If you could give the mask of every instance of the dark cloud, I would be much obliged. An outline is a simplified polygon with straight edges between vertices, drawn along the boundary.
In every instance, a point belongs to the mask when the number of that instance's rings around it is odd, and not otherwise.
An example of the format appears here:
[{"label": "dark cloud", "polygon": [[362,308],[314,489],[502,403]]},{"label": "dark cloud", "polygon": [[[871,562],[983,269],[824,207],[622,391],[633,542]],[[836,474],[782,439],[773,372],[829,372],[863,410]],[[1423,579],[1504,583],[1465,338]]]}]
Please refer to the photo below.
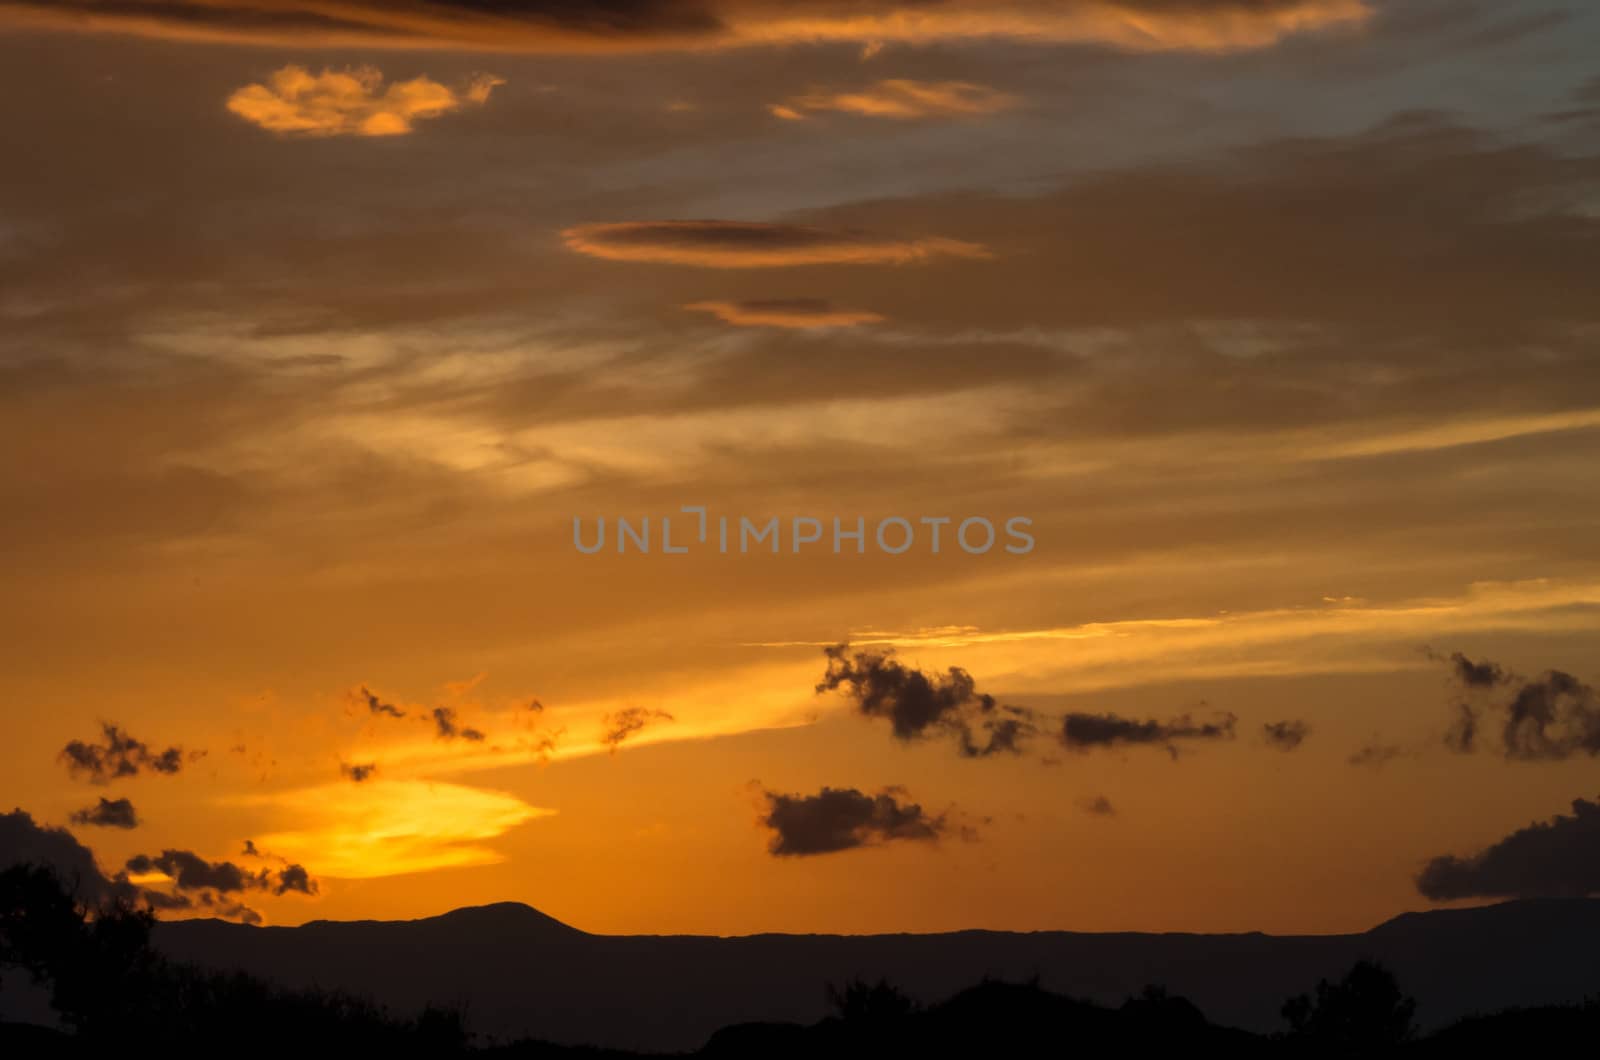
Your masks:
[{"label": "dark cloud", "polygon": [[192,0],[0,0],[0,19],[69,30],[113,31],[185,41],[309,47],[443,48],[541,53],[597,53],[681,50],[837,42],[858,45],[888,41],[913,44],[969,39],[999,38],[1044,43],[1093,43],[1132,50],[1220,51],[1267,46],[1290,34],[1361,22],[1371,13],[1364,0],[937,0],[820,0],[800,6],[791,0],[409,0],[403,4],[387,0]]},{"label": "dark cloud", "polygon": [[124,829],[135,829],[139,823],[134,806],[128,798],[111,800],[101,797],[96,806],[81,809],[71,814],[70,821],[75,824]]},{"label": "dark cloud", "polygon": [[815,692],[842,691],[850,697],[864,716],[889,720],[894,737],[908,743],[934,736],[953,737],[963,757],[985,757],[1002,752],[1018,753],[1037,730],[1034,713],[1026,709],[999,704],[993,696],[977,691],[973,677],[966,670],[952,666],[943,674],[932,674],[898,663],[891,652],[854,651],[845,643],[825,649],[829,668]]},{"label": "dark cloud", "polygon": [[276,875],[272,888],[274,894],[280,896],[292,891],[313,897],[319,893],[319,884],[301,864],[289,864]]},{"label": "dark cloud", "polygon": [[171,775],[179,772],[185,762],[181,747],[172,747],[153,753],[147,745],[122,731],[118,726],[102,722],[102,741],[95,743],[72,739],[59,755],[72,776],[85,778],[96,784],[105,784],[115,779],[136,776],[145,771]]},{"label": "dark cloud", "polygon": [[222,893],[241,892],[245,890],[264,886],[265,870],[256,875],[228,861],[211,862],[189,851],[169,849],[157,856],[137,855],[129,859],[125,866],[128,872],[143,875],[159,872],[172,878],[174,887],[180,891],[212,890]]},{"label": "dark cloud", "polygon": [[768,849],[774,856],[805,856],[831,853],[895,840],[936,841],[947,829],[946,816],[929,817],[918,804],[899,801],[904,792],[891,787],[872,797],[856,789],[836,789],[824,787],[818,795],[790,795],[763,791],[768,810],[761,823],[773,833]]},{"label": "dark cloud", "polygon": [[437,707],[432,710],[431,716],[435,726],[437,738],[447,740],[461,739],[473,742],[481,742],[487,738],[482,731],[471,727],[461,726],[458,721],[456,712],[453,708]]},{"label": "dark cloud", "polygon": [[377,763],[340,763],[341,774],[355,783],[361,783],[367,780],[377,772]]},{"label": "dark cloud", "polygon": [[1429,657],[1447,664],[1451,668],[1452,676],[1461,684],[1470,689],[1484,689],[1508,682],[1513,676],[1499,664],[1490,660],[1474,661],[1459,650],[1446,656],[1427,648],[1426,653]]},{"label": "dark cloud", "polygon": [[1287,720],[1267,723],[1263,727],[1263,737],[1269,745],[1284,751],[1293,751],[1302,745],[1311,732],[1309,724],[1301,720]]},{"label": "dark cloud", "polygon": [[1374,740],[1360,748],[1347,759],[1348,763],[1353,766],[1361,766],[1379,769],[1398,758],[1415,756],[1415,751],[1399,745],[1387,744]]},{"label": "dark cloud", "polygon": [[1083,799],[1080,805],[1084,811],[1095,816],[1114,816],[1117,812],[1110,800],[1105,795],[1099,795],[1094,797]]},{"label": "dark cloud", "polygon": [[111,879],[101,871],[91,851],[64,829],[37,824],[29,814],[19,808],[0,816],[0,869],[26,864],[48,867],[83,901],[98,904],[116,900],[133,901],[142,896],[137,888],[123,879]]},{"label": "dark cloud", "polygon": [[[126,872],[143,875],[158,872],[172,878],[174,891],[195,892],[197,901],[210,905],[226,896],[252,891],[269,891],[278,897],[292,891],[311,896],[319,894],[319,884],[301,864],[289,864],[275,872],[265,868],[252,872],[229,861],[212,862],[190,851],[169,849],[157,856],[137,855],[127,861]],[[246,855],[256,854],[253,842],[246,842]]]},{"label": "dark cloud", "polygon": [[[638,707],[631,707],[615,713],[606,715],[603,719],[604,731],[600,742],[610,747],[613,753],[625,740],[655,721],[674,722],[675,718],[669,712]],[[554,750],[554,740],[552,736],[549,749]]]},{"label": "dark cloud", "polygon": [[1585,896],[1600,893],[1600,803],[1577,799],[1572,804],[1572,816],[1557,815],[1547,822],[1536,822],[1516,831],[1478,853],[1466,858],[1449,855],[1432,858],[1415,880],[1419,893],[1435,901],[1474,898],[1521,898],[1547,896]]},{"label": "dark cloud", "polygon": [[1103,747],[1130,746],[1160,746],[1176,759],[1178,752],[1177,742],[1228,740],[1234,739],[1237,719],[1232,713],[1218,712],[1210,722],[1197,722],[1187,713],[1164,722],[1152,719],[1138,720],[1109,713],[1093,714],[1076,712],[1065,715],[1060,734],[1061,741],[1068,749],[1084,752]]},{"label": "dark cloud", "polygon": [[367,707],[370,713],[376,715],[384,715],[396,718],[405,718],[406,713],[393,705],[382,700],[366,686],[359,688],[358,696]]},{"label": "dark cloud", "polygon": [[828,265],[901,265],[926,262],[940,258],[984,259],[990,252],[976,244],[934,237],[899,238],[789,224],[702,220],[583,224],[567,229],[561,235],[567,247],[578,253],[607,260],[736,269]]},{"label": "dark cloud", "polygon": [[1525,680],[1505,709],[1507,714],[1502,733],[1506,757],[1521,760],[1563,760],[1580,753],[1591,756],[1600,755],[1600,698],[1593,687],[1562,671],[1550,670],[1538,678]]},{"label": "dark cloud", "polygon": [[1443,740],[1447,748],[1457,753],[1464,754],[1473,753],[1477,748],[1480,720],[1478,712],[1468,702],[1458,702],[1455,706],[1456,716],[1446,731]]}]

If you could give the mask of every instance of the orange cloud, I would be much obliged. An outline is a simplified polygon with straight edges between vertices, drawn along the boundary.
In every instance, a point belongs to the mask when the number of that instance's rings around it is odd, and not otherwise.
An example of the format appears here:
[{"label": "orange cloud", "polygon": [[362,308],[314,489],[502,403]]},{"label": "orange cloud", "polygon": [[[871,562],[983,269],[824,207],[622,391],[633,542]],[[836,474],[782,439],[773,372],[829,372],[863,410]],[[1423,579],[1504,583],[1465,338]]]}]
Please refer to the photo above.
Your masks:
[{"label": "orange cloud", "polygon": [[902,120],[941,117],[970,117],[995,113],[1018,105],[1018,97],[981,85],[965,82],[927,82],[890,78],[856,91],[818,92],[795,97],[769,108],[774,115],[787,120],[802,120],[807,112],[832,111],[872,117]]},{"label": "orange cloud", "polygon": [[1373,13],[1368,0],[989,0],[815,0],[802,6],[787,0],[709,0],[628,4],[520,0],[492,6],[465,0],[417,0],[402,4],[384,0],[170,0],[161,4],[135,4],[94,0],[0,0],[0,17],[12,23],[96,32],[117,32],[179,40],[335,47],[445,48],[462,50],[551,53],[681,50],[834,42],[878,48],[888,43],[928,44],[967,39],[1003,39],[1046,44],[1087,43],[1134,51],[1227,51],[1271,46],[1289,35],[1360,24]]},{"label": "orange cloud", "polygon": [[684,308],[692,311],[710,313],[726,324],[741,327],[770,327],[801,330],[808,329],[848,327],[881,322],[886,318],[876,313],[835,308],[825,301],[805,299],[730,302],[722,301],[705,301],[688,304]]},{"label": "orange cloud", "polygon": [[712,268],[751,268],[820,265],[894,265],[922,263],[940,258],[985,259],[992,256],[986,248],[972,243],[934,237],[903,239],[793,225],[723,221],[667,221],[585,224],[570,228],[561,233],[566,246],[576,252],[605,260],[685,265]]},{"label": "orange cloud", "polygon": [[301,66],[289,65],[275,72],[265,84],[251,84],[237,90],[227,100],[227,110],[260,127],[276,133],[316,137],[345,136],[371,137],[404,135],[413,131],[415,122],[486,103],[493,88],[505,82],[495,76],[479,75],[456,90],[425,77],[386,84],[380,71],[367,66],[341,72],[326,70],[315,76]]}]

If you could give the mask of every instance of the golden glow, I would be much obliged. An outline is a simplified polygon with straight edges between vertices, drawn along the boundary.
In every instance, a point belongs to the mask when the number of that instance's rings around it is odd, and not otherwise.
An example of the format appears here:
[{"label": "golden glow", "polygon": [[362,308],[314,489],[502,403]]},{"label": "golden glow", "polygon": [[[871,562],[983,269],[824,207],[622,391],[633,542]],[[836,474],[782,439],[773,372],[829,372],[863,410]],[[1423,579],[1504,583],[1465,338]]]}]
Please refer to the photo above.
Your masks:
[{"label": "golden glow", "polygon": [[254,840],[263,853],[312,865],[320,876],[348,879],[362,879],[500,862],[504,856],[486,843],[526,822],[556,812],[535,807],[508,793],[433,781],[377,779],[360,784],[335,784],[239,799],[239,804],[264,806],[280,824]]},{"label": "golden glow", "polygon": [[501,79],[481,74],[456,90],[425,77],[385,85],[382,73],[371,66],[341,71],[325,70],[315,76],[301,66],[289,65],[275,72],[265,84],[252,84],[239,89],[228,98],[227,109],[247,121],[275,133],[318,137],[335,136],[387,137],[410,134],[418,120],[434,118],[467,106],[482,106]]}]

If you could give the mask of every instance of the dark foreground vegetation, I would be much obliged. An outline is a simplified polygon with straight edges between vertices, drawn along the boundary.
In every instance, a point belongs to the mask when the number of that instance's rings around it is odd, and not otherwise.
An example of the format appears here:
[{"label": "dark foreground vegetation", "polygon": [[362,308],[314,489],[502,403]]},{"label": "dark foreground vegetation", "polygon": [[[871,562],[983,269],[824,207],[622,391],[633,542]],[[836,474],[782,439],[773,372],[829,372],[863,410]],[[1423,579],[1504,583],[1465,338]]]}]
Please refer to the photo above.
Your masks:
[{"label": "dark foreground vegetation", "polygon": [[[1565,1042],[1592,1041],[1600,1030],[1600,1002],[1519,1010],[1469,1018],[1425,1036],[1416,1032],[1414,1004],[1383,966],[1362,960],[1340,979],[1284,1001],[1284,1031],[1268,1036],[1211,1024],[1194,1004],[1154,986],[1116,1008],[1056,995],[1033,983],[983,982],[935,1005],[920,1006],[887,982],[827,986],[832,1015],[816,1024],[744,1024],[719,1030],[697,1055],[766,1058],[903,1055],[1046,1056],[1076,1055],[1167,1056],[1179,1049],[1229,1057],[1449,1056],[1545,1051]],[[49,869],[20,866],[0,872],[0,975],[29,978],[47,987],[63,1029],[0,1023],[0,1057],[87,1056],[127,1050],[173,1055],[201,1050],[230,1055],[292,1057],[294,1052],[391,1057],[601,1057],[638,1055],[528,1040],[506,1043],[476,1040],[466,1011],[433,1005],[414,1015],[399,1017],[361,998],[330,991],[286,990],[239,973],[209,972],[163,958],[149,945],[153,915],[123,905],[88,908]]]}]

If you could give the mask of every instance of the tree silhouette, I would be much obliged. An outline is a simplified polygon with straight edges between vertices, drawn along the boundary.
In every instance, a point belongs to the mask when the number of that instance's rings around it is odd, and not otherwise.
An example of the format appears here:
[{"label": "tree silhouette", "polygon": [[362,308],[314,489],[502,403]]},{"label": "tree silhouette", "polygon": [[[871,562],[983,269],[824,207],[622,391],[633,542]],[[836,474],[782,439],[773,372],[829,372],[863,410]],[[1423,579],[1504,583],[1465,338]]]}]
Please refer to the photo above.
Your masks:
[{"label": "tree silhouette", "polygon": [[1403,994],[1393,973],[1377,962],[1362,960],[1353,965],[1339,982],[1319,981],[1314,998],[1304,994],[1289,998],[1280,1011],[1291,1027],[1291,1036],[1322,1051],[1336,1055],[1370,1055],[1398,1046],[1414,1037],[1415,1000]]},{"label": "tree silhouette", "polygon": [[845,985],[842,989],[830,983],[827,987],[827,995],[830,1006],[839,1018],[848,1022],[863,1022],[882,1023],[901,1019],[915,1012],[917,1007],[914,1001],[883,978],[874,985],[859,979],[855,979]]}]

